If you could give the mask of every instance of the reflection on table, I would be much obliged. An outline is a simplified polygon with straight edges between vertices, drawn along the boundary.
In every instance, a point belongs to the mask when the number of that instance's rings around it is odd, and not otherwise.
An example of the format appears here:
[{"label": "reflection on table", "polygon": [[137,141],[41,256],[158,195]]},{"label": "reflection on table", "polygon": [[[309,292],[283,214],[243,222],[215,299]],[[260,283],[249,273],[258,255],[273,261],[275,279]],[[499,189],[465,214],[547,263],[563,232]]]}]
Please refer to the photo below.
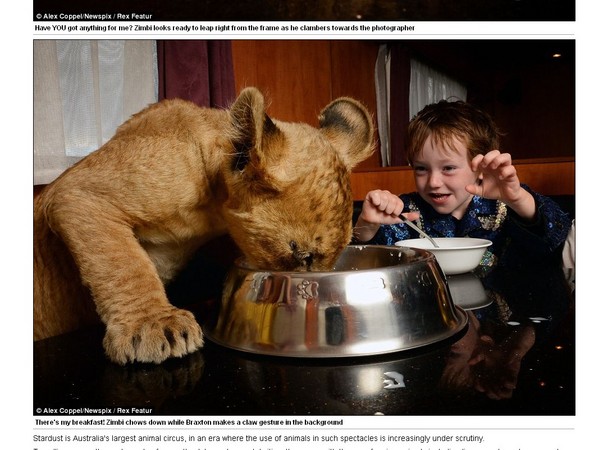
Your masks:
[{"label": "reflection on table", "polygon": [[[371,357],[316,359],[263,356],[235,351],[207,341],[201,351],[183,358],[170,360],[160,365],[135,364],[122,367],[106,361],[101,345],[103,329],[99,327],[39,341],[34,344],[34,414],[43,414],[44,408],[111,408],[111,414],[127,414],[132,407],[163,415],[341,414],[345,415],[400,414],[435,415],[575,415],[574,294],[560,268],[534,267],[524,271],[497,269],[485,279],[471,274],[448,280],[454,301],[466,305],[470,323],[462,332],[448,340],[414,350]],[[217,304],[211,291],[208,298],[197,303],[180,305],[192,309],[201,321]],[[193,297],[184,289],[184,301]]]}]

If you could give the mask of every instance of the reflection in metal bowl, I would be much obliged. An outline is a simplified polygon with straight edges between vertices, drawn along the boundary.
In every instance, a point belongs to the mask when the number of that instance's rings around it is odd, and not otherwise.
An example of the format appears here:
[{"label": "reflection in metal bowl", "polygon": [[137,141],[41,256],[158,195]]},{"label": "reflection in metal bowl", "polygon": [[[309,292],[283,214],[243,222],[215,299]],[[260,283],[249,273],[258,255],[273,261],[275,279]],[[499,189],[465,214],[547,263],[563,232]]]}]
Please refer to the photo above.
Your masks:
[{"label": "reflection in metal bowl", "polygon": [[237,261],[226,279],[220,311],[216,320],[204,328],[207,338],[224,346],[253,353],[295,357],[342,357],[381,354],[412,349],[444,340],[461,331],[467,323],[466,312],[454,305],[443,273],[432,254],[424,250],[378,246],[348,246],[331,272],[282,272],[251,269],[241,260]]}]

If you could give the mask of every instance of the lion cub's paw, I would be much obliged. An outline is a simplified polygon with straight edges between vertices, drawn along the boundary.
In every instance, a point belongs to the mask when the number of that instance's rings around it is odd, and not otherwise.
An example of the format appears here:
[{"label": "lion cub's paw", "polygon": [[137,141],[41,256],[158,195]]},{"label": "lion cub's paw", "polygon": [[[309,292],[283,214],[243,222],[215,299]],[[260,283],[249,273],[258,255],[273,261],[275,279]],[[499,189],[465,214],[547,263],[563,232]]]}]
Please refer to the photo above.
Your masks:
[{"label": "lion cub's paw", "polygon": [[127,318],[119,318],[108,323],[103,343],[107,356],[113,361],[122,365],[133,362],[160,363],[170,357],[180,357],[195,351],[203,345],[203,333],[192,313],[172,306],[159,311],[147,311],[147,315],[134,320]]}]

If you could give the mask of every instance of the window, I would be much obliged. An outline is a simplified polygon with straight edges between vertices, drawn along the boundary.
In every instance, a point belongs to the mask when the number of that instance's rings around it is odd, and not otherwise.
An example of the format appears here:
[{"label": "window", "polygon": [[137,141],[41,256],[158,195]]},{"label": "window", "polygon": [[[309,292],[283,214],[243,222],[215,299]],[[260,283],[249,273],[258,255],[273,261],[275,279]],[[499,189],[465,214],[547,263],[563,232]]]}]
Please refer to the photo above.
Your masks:
[{"label": "window", "polygon": [[36,40],[34,44],[34,184],[46,184],[54,180],[60,173],[80,159],[98,148],[113,136],[117,127],[130,116],[157,100],[158,80],[155,41],[141,40],[122,41],[118,40]]},{"label": "window", "polygon": [[455,80],[440,72],[412,58],[410,64],[409,116],[410,119],[427,105],[435,103],[441,100],[459,100],[466,101],[467,93],[466,88]]},{"label": "window", "polygon": [[377,112],[378,130],[382,160],[382,166],[397,166],[406,164],[404,144],[407,126],[410,119],[425,106],[443,99],[450,100],[467,100],[467,90],[465,86],[447,75],[411,57],[409,50],[404,45],[394,44],[385,44],[380,46],[376,63],[375,78],[377,102]]}]

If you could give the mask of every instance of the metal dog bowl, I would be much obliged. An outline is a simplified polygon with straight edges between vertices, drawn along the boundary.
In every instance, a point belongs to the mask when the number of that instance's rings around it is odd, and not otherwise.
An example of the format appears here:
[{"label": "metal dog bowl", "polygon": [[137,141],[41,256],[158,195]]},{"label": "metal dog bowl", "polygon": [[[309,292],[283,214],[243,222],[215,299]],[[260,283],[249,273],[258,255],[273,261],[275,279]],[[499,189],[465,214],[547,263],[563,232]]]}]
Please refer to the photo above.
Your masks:
[{"label": "metal dog bowl", "polygon": [[342,254],[333,270],[326,272],[289,272],[253,270],[240,258],[229,272],[225,285],[220,310],[214,322],[205,326],[206,338],[229,348],[260,354],[295,357],[345,357],[382,354],[412,349],[445,340],[463,330],[467,322],[467,316],[464,310],[454,305],[444,275],[433,254],[425,250],[382,246],[348,246]]}]

